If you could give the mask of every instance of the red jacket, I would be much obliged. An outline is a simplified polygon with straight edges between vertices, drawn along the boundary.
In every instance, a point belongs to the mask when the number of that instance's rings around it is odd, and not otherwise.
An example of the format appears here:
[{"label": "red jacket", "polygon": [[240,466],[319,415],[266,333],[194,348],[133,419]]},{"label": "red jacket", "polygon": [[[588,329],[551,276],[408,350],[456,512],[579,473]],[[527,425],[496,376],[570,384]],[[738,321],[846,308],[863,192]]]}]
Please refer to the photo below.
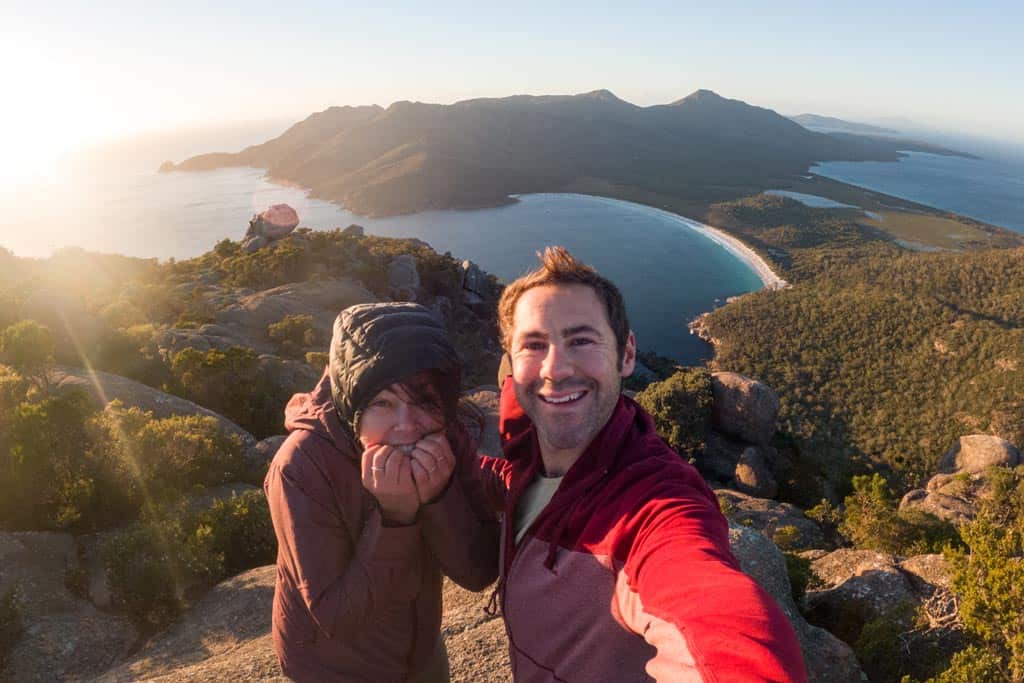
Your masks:
[{"label": "red jacket", "polygon": [[516,547],[512,528],[517,501],[538,470],[541,461],[535,430],[516,402],[508,378],[501,394],[501,426],[506,460],[484,458],[484,468],[492,473],[491,495],[504,495],[501,599],[515,681],[707,681],[806,681],[801,649],[789,621],[759,584],[741,572],[729,548],[728,527],[714,496],[695,469],[680,459],[657,435],[651,417],[629,398],[621,397],[610,420],[566,474],[559,489]]},{"label": "red jacket", "polygon": [[441,571],[466,588],[480,591],[494,580],[497,573],[498,524],[474,490],[476,473],[470,448],[452,445],[458,461],[450,484],[438,502],[422,507],[416,525],[385,528],[375,499],[362,487],[357,448],[333,408],[329,379],[326,375],[311,394],[296,394],[286,409],[286,425],[291,432],[271,463],[264,485],[278,542],[277,578],[273,609],[273,636],[284,674],[299,681],[402,681],[423,670],[438,644],[441,614]]}]

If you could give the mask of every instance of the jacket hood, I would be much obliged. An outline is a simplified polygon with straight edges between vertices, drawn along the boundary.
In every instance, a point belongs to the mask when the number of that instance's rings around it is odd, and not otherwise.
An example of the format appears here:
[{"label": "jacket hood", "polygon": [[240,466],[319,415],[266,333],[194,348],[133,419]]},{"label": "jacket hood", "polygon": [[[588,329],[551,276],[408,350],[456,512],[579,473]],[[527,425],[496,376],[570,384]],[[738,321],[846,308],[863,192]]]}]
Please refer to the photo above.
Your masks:
[{"label": "jacket hood", "polygon": [[452,377],[456,388],[459,383],[460,364],[457,354],[441,321],[428,309],[415,303],[392,302],[356,305],[344,309],[335,320],[330,350],[328,371],[332,397],[341,421],[355,432],[360,412],[377,393],[391,384],[426,370],[439,370]]},{"label": "jacket hood", "polygon": [[290,432],[299,430],[310,431],[327,440],[337,448],[354,456],[360,452],[350,430],[342,421],[336,411],[332,397],[329,370],[325,369],[324,373],[317,385],[311,392],[294,394],[285,409],[285,427]]}]

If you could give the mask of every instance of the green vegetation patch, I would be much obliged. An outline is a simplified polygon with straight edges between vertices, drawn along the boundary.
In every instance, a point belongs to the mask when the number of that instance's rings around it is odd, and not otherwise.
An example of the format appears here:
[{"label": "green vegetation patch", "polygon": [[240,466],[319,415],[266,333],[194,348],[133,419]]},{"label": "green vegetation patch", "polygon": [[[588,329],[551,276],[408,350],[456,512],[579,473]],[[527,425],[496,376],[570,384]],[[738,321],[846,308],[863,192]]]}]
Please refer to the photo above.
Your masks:
[{"label": "green vegetation patch", "polygon": [[691,455],[703,448],[710,424],[713,400],[710,374],[707,368],[683,368],[667,379],[653,383],[636,395],[636,401],[653,417],[660,436],[665,440],[668,445],[684,456]]}]

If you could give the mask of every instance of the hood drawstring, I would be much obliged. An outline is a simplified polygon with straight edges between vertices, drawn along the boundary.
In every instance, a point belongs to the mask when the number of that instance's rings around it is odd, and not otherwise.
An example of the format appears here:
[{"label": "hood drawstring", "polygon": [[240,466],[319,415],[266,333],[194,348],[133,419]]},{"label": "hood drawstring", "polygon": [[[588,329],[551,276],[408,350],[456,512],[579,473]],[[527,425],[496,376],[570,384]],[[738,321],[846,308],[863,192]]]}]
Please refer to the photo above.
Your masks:
[{"label": "hood drawstring", "polygon": [[490,617],[494,617],[498,615],[499,601],[499,593],[503,590],[505,579],[504,574],[501,573],[489,598],[488,603],[484,609],[484,613]]}]

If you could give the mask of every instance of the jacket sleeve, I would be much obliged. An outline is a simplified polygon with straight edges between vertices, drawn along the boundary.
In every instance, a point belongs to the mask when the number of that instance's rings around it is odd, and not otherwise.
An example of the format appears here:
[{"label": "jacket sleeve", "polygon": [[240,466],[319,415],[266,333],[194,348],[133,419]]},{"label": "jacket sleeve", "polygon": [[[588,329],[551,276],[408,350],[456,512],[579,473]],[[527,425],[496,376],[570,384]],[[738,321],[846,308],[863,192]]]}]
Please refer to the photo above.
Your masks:
[{"label": "jacket sleeve", "polygon": [[[376,505],[369,511],[362,529],[349,529],[333,501],[334,495],[329,481],[307,457],[290,457],[279,452],[268,473],[264,486],[278,543],[278,569],[285,572],[295,583],[310,614],[321,631],[329,637],[340,631],[359,629],[378,611],[392,605],[414,599],[420,588],[422,543],[418,526],[386,527]],[[292,455],[301,454],[301,448],[286,441],[282,449],[292,447]]]},{"label": "jacket sleeve", "polygon": [[498,572],[499,526],[496,515],[485,501],[478,471],[474,464],[460,461],[449,485],[439,499],[432,503],[421,507],[419,517],[424,538],[445,574],[467,590],[481,591],[496,579]]},{"label": "jacket sleeve", "polygon": [[756,582],[741,571],[729,548],[727,523],[715,504],[702,492],[688,487],[691,495],[676,490],[651,497],[631,525],[632,546],[616,582],[616,607],[625,626],[644,637],[657,651],[647,665],[647,673],[658,681],[702,680],[734,683],[771,681],[805,683],[806,675],[801,649],[791,624],[772,598]]}]

